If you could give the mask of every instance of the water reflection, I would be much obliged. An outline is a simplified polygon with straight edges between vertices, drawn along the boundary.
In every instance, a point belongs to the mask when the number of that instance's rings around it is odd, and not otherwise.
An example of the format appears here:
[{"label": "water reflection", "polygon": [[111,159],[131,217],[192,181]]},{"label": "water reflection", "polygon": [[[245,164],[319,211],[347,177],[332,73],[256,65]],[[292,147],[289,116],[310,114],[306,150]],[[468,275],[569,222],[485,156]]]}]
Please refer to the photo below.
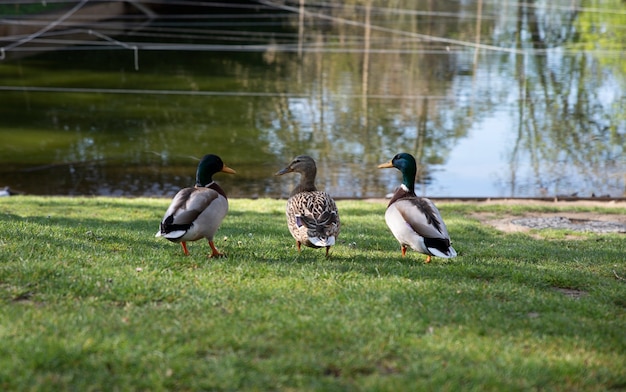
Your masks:
[{"label": "water reflection", "polygon": [[101,33],[140,48],[137,72],[132,51],[107,46],[106,51],[89,42],[66,50],[37,53],[0,62],[3,121],[0,125],[0,185],[34,194],[169,195],[192,182],[197,158],[208,152],[219,154],[239,175],[218,178],[232,197],[286,196],[294,184],[271,176],[295,155],[306,153],[318,159],[318,185],[338,197],[380,197],[397,185],[400,179],[374,168],[400,151],[412,152],[419,162],[419,191],[432,196],[549,196],[563,194],[624,196],[626,119],[624,48],[625,4],[609,0],[589,9],[584,2],[436,2],[407,0],[393,3],[371,0],[331,6],[308,4],[299,15],[298,2],[282,2],[280,8],[252,9],[219,15],[185,11],[116,32],[101,24]]}]

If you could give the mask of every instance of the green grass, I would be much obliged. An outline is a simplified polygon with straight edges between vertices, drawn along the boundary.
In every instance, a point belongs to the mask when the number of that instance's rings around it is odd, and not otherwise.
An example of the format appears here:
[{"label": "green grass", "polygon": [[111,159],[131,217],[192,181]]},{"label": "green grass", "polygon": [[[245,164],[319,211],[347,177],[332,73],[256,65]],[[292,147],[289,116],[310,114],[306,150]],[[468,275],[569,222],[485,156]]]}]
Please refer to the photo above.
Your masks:
[{"label": "green grass", "polygon": [[[613,275],[625,276],[626,235],[578,234],[575,240],[553,232],[539,232],[540,239],[526,234],[504,234],[469,217],[476,210],[498,214],[523,211],[523,207],[440,204],[459,256],[453,260],[434,259],[430,265],[423,264],[424,257],[413,252],[401,259],[399,247],[384,224],[384,205],[362,201],[339,201],[343,233],[329,260],[322,250],[305,249],[298,255],[284,219],[284,200],[231,200],[231,209],[215,241],[228,258],[215,260],[205,258],[210,250],[205,240],[189,244],[190,256],[185,258],[179,245],[153,237],[169,199],[13,197],[0,199],[0,390],[119,391],[142,390],[293,391],[514,390],[626,390],[626,283]],[[612,208],[607,213],[626,213]]]}]

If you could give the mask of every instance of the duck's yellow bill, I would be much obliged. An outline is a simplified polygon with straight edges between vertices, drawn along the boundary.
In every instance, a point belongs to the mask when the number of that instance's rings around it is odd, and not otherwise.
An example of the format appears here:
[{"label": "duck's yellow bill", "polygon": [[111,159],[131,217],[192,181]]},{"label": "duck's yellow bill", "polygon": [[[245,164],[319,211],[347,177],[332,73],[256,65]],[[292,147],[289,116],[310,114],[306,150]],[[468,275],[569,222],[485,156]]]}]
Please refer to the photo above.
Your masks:
[{"label": "duck's yellow bill", "polygon": [[223,167],[221,171],[222,172],[233,174],[236,174],[236,171],[233,169],[225,165],[223,165]]}]

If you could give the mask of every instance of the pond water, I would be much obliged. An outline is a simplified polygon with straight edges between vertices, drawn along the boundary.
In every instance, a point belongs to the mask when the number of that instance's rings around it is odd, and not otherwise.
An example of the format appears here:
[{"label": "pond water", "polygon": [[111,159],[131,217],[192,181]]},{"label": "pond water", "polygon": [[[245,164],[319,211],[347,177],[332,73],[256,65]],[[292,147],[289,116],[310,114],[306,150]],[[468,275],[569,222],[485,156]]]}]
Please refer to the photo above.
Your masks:
[{"label": "pond water", "polygon": [[[318,187],[338,197],[382,197],[400,184],[400,172],[375,168],[401,151],[412,153],[418,161],[418,193],[434,197],[536,197],[562,195],[626,197],[626,49],[626,3],[620,0],[592,1],[393,1],[371,0],[325,3],[306,0],[302,8],[299,1],[256,1],[221,10],[211,3],[195,2],[195,7],[158,7],[84,25],[69,25],[74,11],[61,10],[56,29],[47,29],[51,22],[41,22],[31,35],[8,33],[1,39],[0,84],[0,185],[29,194],[172,196],[179,188],[193,184],[197,159],[207,153],[216,153],[239,174],[215,176],[231,197],[285,197],[296,182],[295,176],[272,176],[296,155],[307,154],[318,160]],[[8,26],[30,18],[15,16],[1,21]]]}]

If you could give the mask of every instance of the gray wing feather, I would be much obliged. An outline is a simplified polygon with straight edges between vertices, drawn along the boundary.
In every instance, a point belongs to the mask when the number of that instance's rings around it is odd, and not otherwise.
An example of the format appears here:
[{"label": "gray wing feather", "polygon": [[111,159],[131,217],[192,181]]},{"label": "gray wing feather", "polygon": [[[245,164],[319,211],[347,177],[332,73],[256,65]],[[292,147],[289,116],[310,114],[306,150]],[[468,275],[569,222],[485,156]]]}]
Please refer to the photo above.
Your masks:
[{"label": "gray wing feather", "polygon": [[432,238],[449,238],[447,230],[439,211],[433,203],[429,199],[423,198],[414,198],[410,199],[402,199],[397,201],[393,204],[398,211],[413,230],[423,237]]},{"label": "gray wing feather", "polygon": [[173,224],[178,225],[184,225],[192,223],[219,195],[216,191],[206,188],[185,188],[177,193],[165,214],[163,221],[169,216],[173,216]]}]

